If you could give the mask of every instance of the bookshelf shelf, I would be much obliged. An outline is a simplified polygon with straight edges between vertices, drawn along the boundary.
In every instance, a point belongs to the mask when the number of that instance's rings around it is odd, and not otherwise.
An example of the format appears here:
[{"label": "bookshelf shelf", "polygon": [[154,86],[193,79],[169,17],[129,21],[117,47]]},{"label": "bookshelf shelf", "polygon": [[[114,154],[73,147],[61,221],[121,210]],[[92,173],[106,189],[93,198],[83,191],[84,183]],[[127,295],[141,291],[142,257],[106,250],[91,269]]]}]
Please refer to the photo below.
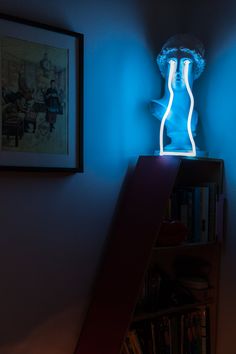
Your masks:
[{"label": "bookshelf shelf", "polygon": [[[222,190],[223,160],[201,158],[197,159],[166,156],[140,156],[125,189],[122,193],[120,201],[108,241],[106,251],[97,276],[92,299],[87,315],[85,319],[75,354],[131,354],[123,347],[130,329],[144,318],[151,323],[158,317],[170,323],[176,328],[181,320],[181,328],[187,326],[190,317],[200,321],[210,326],[206,354],[216,354],[217,309],[220,254],[220,242],[223,238],[222,200],[221,196]],[[179,199],[171,197],[179,189],[190,188],[192,201],[196,198],[195,188],[202,188],[205,192],[209,185],[209,191],[203,195],[211,195],[209,202],[203,209],[208,208],[211,218],[208,222],[208,230],[204,237],[204,241],[194,239],[194,243],[181,244],[174,246],[169,246],[155,247],[160,240],[161,230],[170,198],[178,203]],[[190,276],[193,284],[197,284],[195,276],[206,278],[211,293],[207,301],[198,299],[194,304],[187,302],[179,302],[178,307],[169,302],[169,306],[163,311],[154,306],[151,313],[144,308],[142,314],[137,316],[137,307],[140,302],[140,295],[143,291],[146,277],[156,267],[161,275],[162,284],[175,284]],[[173,295],[172,287],[166,292],[163,285],[162,301]],[[157,354],[150,349],[141,351],[134,351],[134,354]],[[159,308],[164,308],[160,297],[153,299],[158,302]],[[193,310],[197,307],[207,308],[199,313]],[[174,290],[174,295],[181,297],[182,295]],[[212,200],[216,204],[214,209]],[[192,234],[196,229],[192,227]],[[157,324],[162,327],[162,322]],[[184,331],[182,338],[186,336]],[[202,204],[198,203],[200,209]],[[179,212],[178,208],[174,211]]]},{"label": "bookshelf shelf", "polygon": [[153,252],[167,252],[171,250],[171,249],[176,250],[181,249],[196,248],[200,248],[219,247],[219,243],[215,241],[211,241],[213,242],[207,242],[189,243],[184,243],[179,245],[167,246],[163,246],[153,247]]},{"label": "bookshelf shelf", "polygon": [[149,313],[141,313],[134,315],[132,322],[134,323],[137,322],[144,321],[157,318],[158,317],[162,316],[176,313],[180,313],[193,309],[207,306],[214,305],[214,301],[212,300],[210,300],[206,302],[200,302],[191,304],[187,304],[182,306],[174,307],[163,309],[160,310],[155,312]]}]

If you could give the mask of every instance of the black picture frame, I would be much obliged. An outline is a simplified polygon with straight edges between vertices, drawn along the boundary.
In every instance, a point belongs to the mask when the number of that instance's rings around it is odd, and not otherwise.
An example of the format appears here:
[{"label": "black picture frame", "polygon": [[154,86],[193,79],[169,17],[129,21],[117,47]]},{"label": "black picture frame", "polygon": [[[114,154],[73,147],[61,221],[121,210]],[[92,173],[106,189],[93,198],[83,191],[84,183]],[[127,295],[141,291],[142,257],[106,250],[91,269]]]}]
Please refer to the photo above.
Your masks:
[{"label": "black picture frame", "polygon": [[0,13],[0,78],[1,82],[0,129],[0,170],[6,170],[79,172],[83,172],[83,85],[84,35],[73,31],[5,14]]}]

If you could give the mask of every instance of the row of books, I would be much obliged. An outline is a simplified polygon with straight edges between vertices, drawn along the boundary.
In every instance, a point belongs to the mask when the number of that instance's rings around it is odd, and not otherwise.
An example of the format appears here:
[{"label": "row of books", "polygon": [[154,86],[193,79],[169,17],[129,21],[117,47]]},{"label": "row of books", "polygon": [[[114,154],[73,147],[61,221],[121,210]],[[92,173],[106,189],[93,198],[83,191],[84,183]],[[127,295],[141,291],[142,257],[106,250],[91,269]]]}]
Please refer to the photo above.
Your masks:
[{"label": "row of books", "polygon": [[137,326],[129,330],[123,344],[121,353],[124,354],[210,354],[210,332],[209,319],[210,313],[208,307],[201,307],[183,313],[179,313],[172,315],[162,316],[154,320],[146,321],[136,325]]},{"label": "row of books", "polygon": [[202,186],[187,187],[175,189],[169,199],[166,214],[166,218],[172,220],[178,220],[186,226],[187,230],[187,234],[186,241],[191,243],[200,242],[208,242],[215,241],[216,235],[216,207],[218,199],[218,191],[216,183],[209,183]]}]

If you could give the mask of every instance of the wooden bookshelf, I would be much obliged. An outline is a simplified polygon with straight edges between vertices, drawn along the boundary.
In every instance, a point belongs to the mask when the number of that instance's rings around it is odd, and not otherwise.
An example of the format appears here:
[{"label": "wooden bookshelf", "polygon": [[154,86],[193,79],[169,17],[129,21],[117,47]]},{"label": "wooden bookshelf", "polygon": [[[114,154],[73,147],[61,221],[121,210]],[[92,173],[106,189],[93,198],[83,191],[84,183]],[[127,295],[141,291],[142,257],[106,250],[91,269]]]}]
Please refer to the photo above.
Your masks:
[{"label": "wooden bookshelf", "polygon": [[[216,332],[219,271],[220,247],[217,239],[212,242],[197,243],[155,248],[165,212],[167,202],[176,186],[196,186],[209,183],[216,183],[218,192],[222,193],[222,172],[223,164],[222,160],[200,158],[200,159],[174,157],[140,156],[128,186],[123,193],[101,266],[99,270],[90,306],[79,339],[75,354],[119,354],[128,329],[137,321],[144,320],[165,314],[188,310],[197,306],[208,306],[211,314],[211,350],[209,354],[215,354],[216,342],[215,344]],[[135,315],[136,309],[146,272],[154,264],[160,265],[171,277],[175,275],[173,265],[176,259],[194,259],[200,255],[202,259],[207,259],[213,266],[209,273],[209,283],[213,291],[212,301],[193,304],[185,304],[181,306],[158,310],[152,313]],[[222,219],[220,213],[217,217],[217,230],[218,238],[222,238]],[[219,207],[218,214],[223,209]]]},{"label": "wooden bookshelf", "polygon": [[181,261],[184,266],[187,266],[194,262],[198,261],[207,262],[207,269],[205,272],[209,282],[209,286],[207,290],[194,290],[202,293],[207,294],[205,299],[195,301],[181,305],[164,307],[153,311],[145,311],[143,310],[135,311],[132,321],[133,326],[139,322],[145,321],[145,322],[154,320],[164,316],[169,316],[170,318],[175,315],[193,311],[196,309],[208,308],[210,319],[209,329],[210,333],[210,351],[206,354],[215,354],[216,350],[217,326],[218,285],[219,279],[220,253],[220,243],[215,241],[210,243],[203,243],[185,244],[176,246],[158,247],[154,247],[149,264],[149,268],[157,266],[163,271],[170,276],[170,279],[175,279],[176,275],[176,262]]}]

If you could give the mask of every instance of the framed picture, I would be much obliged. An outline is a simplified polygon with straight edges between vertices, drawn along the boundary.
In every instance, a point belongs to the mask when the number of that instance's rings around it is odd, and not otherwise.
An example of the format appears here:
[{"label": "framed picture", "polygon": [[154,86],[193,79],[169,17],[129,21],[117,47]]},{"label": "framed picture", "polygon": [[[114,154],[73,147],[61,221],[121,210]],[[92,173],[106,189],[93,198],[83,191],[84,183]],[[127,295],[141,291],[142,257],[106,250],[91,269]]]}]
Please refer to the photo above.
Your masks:
[{"label": "framed picture", "polygon": [[83,168],[83,43],[83,34],[2,14],[0,14],[0,78],[1,86],[0,125],[0,169],[82,172]]}]

